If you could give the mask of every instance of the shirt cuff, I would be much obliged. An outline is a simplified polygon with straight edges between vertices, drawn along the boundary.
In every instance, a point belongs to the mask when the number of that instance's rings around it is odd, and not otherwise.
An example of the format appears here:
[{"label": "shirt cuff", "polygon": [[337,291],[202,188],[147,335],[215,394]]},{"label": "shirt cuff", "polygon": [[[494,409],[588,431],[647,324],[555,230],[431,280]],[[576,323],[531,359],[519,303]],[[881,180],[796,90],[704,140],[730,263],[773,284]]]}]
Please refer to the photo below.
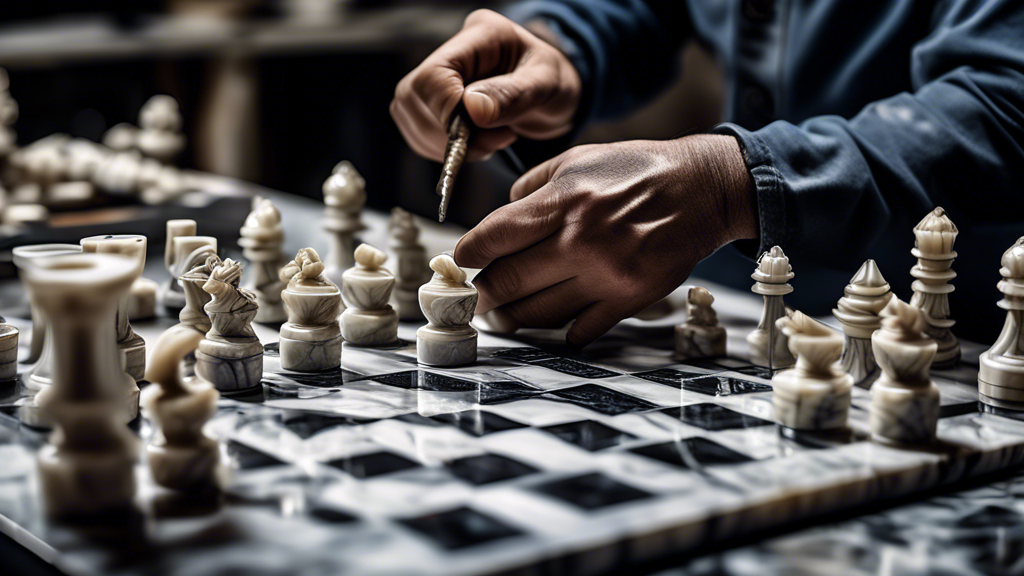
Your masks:
[{"label": "shirt cuff", "polygon": [[754,183],[758,213],[760,240],[739,240],[731,244],[748,258],[756,259],[760,254],[777,245],[785,248],[787,232],[785,197],[783,191],[783,180],[780,171],[775,167],[771,152],[762,138],[753,132],[731,123],[722,123],[712,128],[712,133],[732,136],[736,138],[740,146],[745,163]]}]

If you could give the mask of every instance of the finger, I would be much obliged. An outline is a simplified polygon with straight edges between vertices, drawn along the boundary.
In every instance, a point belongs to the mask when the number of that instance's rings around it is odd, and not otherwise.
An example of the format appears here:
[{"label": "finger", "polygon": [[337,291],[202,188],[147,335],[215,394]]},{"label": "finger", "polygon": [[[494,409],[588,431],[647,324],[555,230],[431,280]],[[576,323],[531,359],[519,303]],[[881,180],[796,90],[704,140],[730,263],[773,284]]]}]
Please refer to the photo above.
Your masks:
[{"label": "finger", "polygon": [[589,303],[585,296],[585,287],[579,277],[574,277],[547,288],[523,299],[499,307],[494,309],[504,320],[506,326],[517,328],[533,328],[556,329],[564,327]]},{"label": "finger", "polygon": [[580,313],[570,328],[566,336],[566,343],[571,346],[581,348],[589,344],[610,330],[621,320],[629,316],[631,312],[624,309],[618,304],[604,300],[589,305]]},{"label": "finger", "polygon": [[559,239],[555,236],[550,236],[541,242],[524,250],[496,259],[480,272],[473,281],[479,292],[479,298],[476,310],[477,314],[485,313],[499,306],[522,299],[562,282],[574,276],[574,267],[558,249]]},{"label": "finger", "polygon": [[557,231],[561,226],[565,210],[560,203],[558,195],[539,192],[521,201],[498,208],[460,239],[455,248],[454,257],[459,266],[473,268],[484,268],[498,258],[515,253],[538,243]]},{"label": "finger", "polygon": [[515,181],[510,190],[510,201],[515,202],[528,196],[550,182],[557,170],[560,168],[567,157],[568,151],[535,166]]},{"label": "finger", "polygon": [[[418,123],[410,118],[409,108],[393,100],[390,110],[391,115],[404,138],[410,147],[417,155],[438,162],[443,161],[444,149],[440,143],[442,138],[447,138],[437,130],[432,130],[428,124]],[[433,131],[436,134],[429,134]]]},{"label": "finger", "polygon": [[494,153],[511,145],[517,140],[518,136],[509,128],[504,127],[492,129],[476,131],[470,140],[470,145],[467,156],[468,161],[477,161],[489,159]]},{"label": "finger", "polygon": [[541,107],[552,99],[558,93],[559,83],[559,67],[551,54],[534,51],[523,55],[518,66],[512,72],[477,81],[468,85],[462,98],[467,111],[475,124],[481,127],[492,127],[508,125],[527,113]]}]

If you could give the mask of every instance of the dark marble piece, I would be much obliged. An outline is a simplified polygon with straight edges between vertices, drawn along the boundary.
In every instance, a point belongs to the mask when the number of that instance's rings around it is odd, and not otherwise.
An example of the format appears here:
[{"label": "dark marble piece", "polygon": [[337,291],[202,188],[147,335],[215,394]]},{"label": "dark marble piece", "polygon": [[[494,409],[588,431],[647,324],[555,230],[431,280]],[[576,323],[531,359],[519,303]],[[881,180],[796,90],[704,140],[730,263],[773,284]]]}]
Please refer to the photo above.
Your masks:
[{"label": "dark marble piece", "polygon": [[414,518],[401,519],[397,521],[448,550],[457,550],[508,538],[522,535],[521,531],[488,515],[467,507],[461,507],[447,511]]}]

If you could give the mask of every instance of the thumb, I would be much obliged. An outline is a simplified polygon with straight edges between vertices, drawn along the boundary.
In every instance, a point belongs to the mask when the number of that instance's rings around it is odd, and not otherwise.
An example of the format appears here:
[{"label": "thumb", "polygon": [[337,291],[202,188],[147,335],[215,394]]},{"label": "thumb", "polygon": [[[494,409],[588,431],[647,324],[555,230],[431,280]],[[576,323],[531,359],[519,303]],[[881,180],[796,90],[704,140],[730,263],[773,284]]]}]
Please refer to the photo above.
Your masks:
[{"label": "thumb", "polygon": [[463,102],[467,111],[475,124],[482,128],[492,128],[508,125],[527,113],[545,104],[555,96],[559,86],[559,75],[558,68],[553,58],[545,54],[533,53],[532,57],[525,57],[515,69],[509,73],[474,82],[467,86],[463,96]]}]

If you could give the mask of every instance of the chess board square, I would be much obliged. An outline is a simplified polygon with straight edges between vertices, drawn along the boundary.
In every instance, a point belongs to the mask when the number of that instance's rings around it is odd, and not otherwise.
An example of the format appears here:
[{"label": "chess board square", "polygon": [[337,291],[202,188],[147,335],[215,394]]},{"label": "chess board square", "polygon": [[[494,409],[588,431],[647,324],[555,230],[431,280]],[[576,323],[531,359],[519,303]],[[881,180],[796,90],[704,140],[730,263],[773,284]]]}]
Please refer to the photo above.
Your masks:
[{"label": "chess board square", "polygon": [[569,402],[607,415],[613,415],[650,410],[656,408],[656,405],[636,397],[592,383],[547,393],[543,396],[550,399]]},{"label": "chess board square", "polygon": [[545,360],[557,358],[553,355],[536,348],[526,347],[516,347],[496,350],[491,354],[495,357],[516,360],[527,363],[539,360]]},{"label": "chess board square", "polygon": [[663,368],[644,372],[633,373],[632,376],[640,378],[657,383],[679,388],[681,381],[688,379],[706,376],[706,373],[680,370],[671,368]]},{"label": "chess board square", "polygon": [[337,509],[323,506],[314,506],[309,512],[310,515],[324,522],[332,524],[337,524],[350,523],[356,521],[357,517]]},{"label": "chess board square", "polygon": [[652,497],[650,493],[627,485],[596,472],[540,484],[531,488],[535,491],[589,511],[597,510],[615,505]]},{"label": "chess board square", "polygon": [[723,375],[707,375],[696,378],[681,381],[680,386],[684,391],[695,392],[712,396],[725,396],[761,392],[772,392],[772,387],[767,385],[743,380]]},{"label": "chess board square", "polygon": [[490,516],[467,507],[460,507],[455,509],[416,518],[398,519],[397,521],[448,550],[457,550],[515,536],[521,536],[523,532]]},{"label": "chess board square", "polygon": [[629,449],[630,452],[674,466],[688,469],[692,468],[694,463],[701,465],[719,465],[736,464],[753,461],[751,458],[706,438],[695,437],[676,442],[667,442]]},{"label": "chess board square", "polygon": [[357,478],[364,479],[420,467],[421,465],[400,455],[390,452],[382,451],[374,453],[338,459],[327,462],[325,464],[347,473]]},{"label": "chess board square", "polygon": [[337,388],[342,386],[347,382],[351,382],[360,378],[360,374],[339,368],[334,370],[312,373],[284,372],[276,373],[275,375],[302,385],[320,388]]},{"label": "chess board square", "polygon": [[405,389],[417,389],[440,392],[462,392],[475,391],[480,387],[477,383],[427,371],[415,370],[374,376],[367,379],[376,382]]},{"label": "chess board square", "polygon": [[522,428],[527,426],[494,413],[477,410],[467,410],[461,412],[435,415],[432,419],[452,425],[469,434],[478,437],[493,433]]},{"label": "chess board square", "polygon": [[494,405],[524,399],[541,393],[542,391],[522,383],[514,381],[482,382],[479,389],[479,403],[482,405]]},{"label": "chess board square", "polygon": [[264,345],[264,356],[271,357],[280,357],[280,349],[279,342],[273,342]]},{"label": "chess board square", "polygon": [[378,375],[366,378],[374,382],[405,389],[416,389],[419,384],[419,370],[408,371],[388,374]]},{"label": "chess board square", "polygon": [[636,439],[633,435],[592,420],[573,422],[540,428],[564,441],[575,445],[592,452],[597,451],[629,441]]},{"label": "chess board square", "polygon": [[946,418],[968,414],[975,413],[979,411],[978,402],[973,402],[947,405],[940,407],[939,418]]},{"label": "chess board square", "polygon": [[612,371],[590,365],[573,359],[561,357],[557,357],[549,359],[529,362],[529,363],[569,375],[587,379],[597,379],[617,376],[618,374]]},{"label": "chess board square", "polygon": [[710,403],[701,403],[661,410],[665,414],[678,419],[687,424],[711,431],[717,431],[731,429],[771,425],[771,422],[752,416],[745,415],[725,407]]},{"label": "chess board square", "polygon": [[753,376],[765,379],[771,379],[774,373],[777,372],[768,368],[752,365],[736,368],[732,368],[731,371],[750,376]]},{"label": "chess board square", "polygon": [[489,453],[480,455],[467,457],[454,460],[447,465],[448,470],[455,476],[474,485],[483,485],[508,480],[535,473],[537,469],[516,460],[503,456]]},{"label": "chess board square", "polygon": [[285,415],[282,422],[283,426],[305,440],[325,430],[341,426],[350,426],[370,423],[376,421],[372,419],[361,419],[349,417],[334,416],[305,412],[298,412],[290,415]]},{"label": "chess board square", "polygon": [[227,444],[228,453],[230,458],[237,462],[239,469],[244,470],[252,470],[276,466],[282,466],[288,464],[268,454],[232,440],[229,440]]}]

